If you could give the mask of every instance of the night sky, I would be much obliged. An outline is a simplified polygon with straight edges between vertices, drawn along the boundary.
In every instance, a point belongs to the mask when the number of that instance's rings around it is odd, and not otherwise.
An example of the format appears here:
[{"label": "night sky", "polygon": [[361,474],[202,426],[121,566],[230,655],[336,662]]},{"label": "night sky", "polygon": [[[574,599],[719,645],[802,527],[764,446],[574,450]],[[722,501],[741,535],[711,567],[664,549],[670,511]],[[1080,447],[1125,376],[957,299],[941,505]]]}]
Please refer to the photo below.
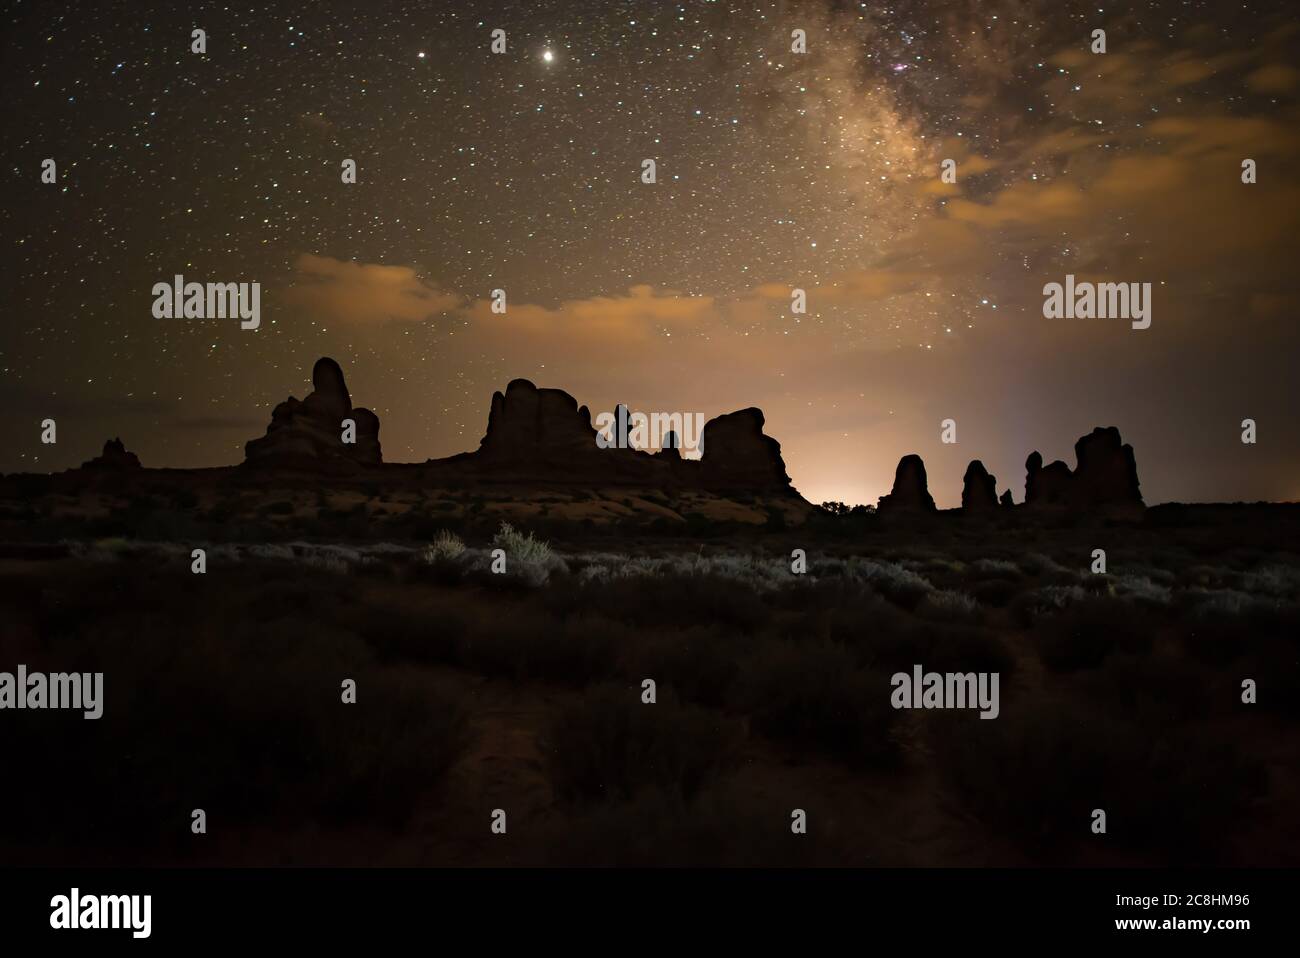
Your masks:
[{"label": "night sky", "polygon": [[[379,414],[385,460],[417,461],[477,448],[493,393],[517,376],[569,391],[590,408],[718,413],[760,406],[805,497],[870,503],[887,491],[900,455],[921,453],[939,506],[957,505],[965,463],[979,457],[1020,502],[1028,452],[1073,462],[1072,442],[1096,425],[1116,425],[1135,448],[1146,501],[1300,499],[1296,342],[1300,29],[1288,3],[1163,2],[1118,6],[1042,0],[883,3],[667,2],[8,3],[0,56],[4,85],[0,297],[0,471],[49,471],[79,464],[116,435],[150,467],[234,464],[283,398],[307,394],[313,360],[329,354],[342,363],[355,403]],[[152,285],[180,273],[189,281],[261,283],[261,328],[241,331],[237,320],[154,319]],[[1043,284],[1078,278],[1153,284],[1152,327],[1135,331],[1125,319],[1044,319]],[[40,420],[58,420],[58,445],[40,445]],[[1258,421],[1259,444],[1242,445],[1240,421]],[[807,290],[807,314],[791,313],[790,290]],[[957,444],[940,443],[940,422],[957,421]],[[1242,159],[1258,162],[1258,183],[1241,183]],[[506,315],[488,309],[494,288],[507,291]],[[192,29],[206,30],[207,54],[191,53]],[[644,158],[657,161],[657,184],[640,182]],[[492,29],[506,30],[507,53],[490,52]],[[790,52],[793,29],[806,30],[808,53]],[[942,160],[956,160],[957,184],[940,182]],[[40,182],[45,157],[57,161],[57,183]],[[1091,53],[1092,30],[1106,30],[1107,53]],[[357,161],[357,184],[341,182],[343,160]]]}]

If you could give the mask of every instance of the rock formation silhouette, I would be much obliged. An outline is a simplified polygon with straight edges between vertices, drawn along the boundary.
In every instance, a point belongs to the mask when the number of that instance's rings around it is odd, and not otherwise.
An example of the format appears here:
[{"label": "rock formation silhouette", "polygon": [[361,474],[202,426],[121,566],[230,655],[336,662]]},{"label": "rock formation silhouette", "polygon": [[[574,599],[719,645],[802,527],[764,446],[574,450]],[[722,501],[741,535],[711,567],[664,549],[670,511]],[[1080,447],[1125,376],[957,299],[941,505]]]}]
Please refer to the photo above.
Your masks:
[{"label": "rock formation silhouette", "polygon": [[761,410],[751,407],[710,419],[704,426],[701,437],[702,455],[700,462],[701,481],[705,488],[715,491],[757,491],[780,492],[790,490],[790,482],[777,440],[762,433],[765,420]]},{"label": "rock formation silhouette", "polygon": [[[275,408],[265,436],[249,441],[245,446],[246,465],[309,467],[319,464],[353,463],[376,466],[382,461],[378,417],[368,409],[353,407],[341,368],[334,360],[326,357],[317,361],[312,372],[313,390],[302,402],[291,396]],[[355,443],[345,443],[343,439],[345,419],[351,419],[355,425]]]},{"label": "rock formation silhouette", "polygon": [[549,466],[568,471],[573,467],[592,462],[599,451],[595,438],[596,434],[587,406],[580,407],[572,396],[562,390],[538,387],[526,379],[515,379],[508,384],[505,392],[493,393],[486,431],[476,455],[481,462],[503,465]]},{"label": "rock formation silhouette", "polygon": [[671,430],[664,434],[662,447],[656,456],[671,460],[681,460],[680,445],[680,441],[676,432]]},{"label": "rock formation silhouette", "polygon": [[1118,428],[1113,427],[1096,427],[1090,434],[1080,438],[1075,445],[1077,467],[1073,470],[1059,459],[1044,467],[1040,453],[1034,451],[1026,461],[1025,501],[1027,505],[1060,506],[1083,510],[1099,507],[1121,507],[1140,508],[1144,506],[1140,492],[1134,453],[1131,445],[1123,444]]},{"label": "rock formation silhouette", "polygon": [[980,460],[971,460],[963,477],[962,510],[968,512],[982,512],[995,510],[999,507],[996,491],[996,478],[988,473],[987,469]]},{"label": "rock formation silhouette", "polygon": [[924,463],[919,455],[911,454],[902,457],[898,465],[893,486],[890,494],[880,497],[877,512],[882,515],[893,513],[933,513],[937,510],[934,501],[928,490],[928,484]]},{"label": "rock formation silhouette", "polygon": [[625,404],[618,403],[614,411],[614,422],[612,428],[612,438],[614,446],[621,449],[632,448],[631,441],[631,412]]},{"label": "rock formation silhouette", "polygon": [[[632,432],[627,406],[615,407],[614,445],[599,439],[589,410],[567,392],[517,378],[492,396],[486,430],[477,450],[421,463],[382,463],[378,417],[368,409],[354,407],[341,367],[332,359],[323,356],[312,368],[313,390],[301,401],[292,396],[276,406],[264,436],[246,442],[243,465],[190,470],[146,470],[118,437],[105,442],[102,454],[65,473],[64,489],[76,490],[80,481],[104,487],[137,482],[142,474],[181,484],[208,481],[233,469],[254,486],[283,477],[296,482],[307,475],[408,488],[464,489],[487,484],[510,489],[506,500],[546,489],[568,490],[577,497],[610,498],[602,488],[657,489],[672,499],[683,495],[691,508],[691,493],[737,498],[753,506],[752,497],[787,498],[806,516],[811,507],[792,487],[778,441],[764,433],[765,415],[755,406],[715,417],[706,423],[699,438],[699,458],[684,458],[678,431],[665,431],[658,451],[616,446]],[[1097,427],[1075,443],[1076,467],[1059,460],[1046,465],[1037,450],[1027,457],[1024,505],[1046,517],[1098,511],[1109,517],[1141,515],[1144,509],[1133,446],[1123,443],[1118,427]],[[899,459],[891,492],[879,499],[879,514],[927,515],[937,512],[921,457],[912,453]],[[1002,514],[1015,505],[1009,488],[998,498],[995,479],[980,460],[971,460],[963,477],[962,510],[969,514]]]},{"label": "rock formation silhouette", "polygon": [[1026,485],[1025,504],[1069,505],[1070,495],[1072,475],[1069,466],[1061,460],[1057,460],[1044,467],[1041,454],[1035,451],[1026,460]]},{"label": "rock formation silhouette", "polygon": [[1077,465],[1075,471],[1074,505],[1082,507],[1117,504],[1143,506],[1133,446],[1123,443],[1118,427],[1096,427],[1092,433],[1079,439],[1075,445]]},{"label": "rock formation silhouette", "polygon": [[[602,449],[589,411],[564,390],[538,387],[526,379],[510,381],[504,393],[494,393],[486,431],[478,450],[439,460],[430,460],[418,467],[423,482],[479,482],[591,486],[606,485],[645,486],[676,490],[693,488],[720,493],[732,492],[794,495],[776,440],[763,434],[764,416],[756,407],[720,416],[706,423],[701,436],[702,459],[683,459],[675,432],[658,453],[614,446]],[[620,404],[615,411],[613,438],[630,430],[628,411]]]},{"label": "rock formation silhouette", "polygon": [[101,455],[83,463],[81,468],[85,469],[100,470],[106,469],[117,470],[142,468],[139,459],[135,454],[128,451],[120,438],[114,438],[105,442]]}]

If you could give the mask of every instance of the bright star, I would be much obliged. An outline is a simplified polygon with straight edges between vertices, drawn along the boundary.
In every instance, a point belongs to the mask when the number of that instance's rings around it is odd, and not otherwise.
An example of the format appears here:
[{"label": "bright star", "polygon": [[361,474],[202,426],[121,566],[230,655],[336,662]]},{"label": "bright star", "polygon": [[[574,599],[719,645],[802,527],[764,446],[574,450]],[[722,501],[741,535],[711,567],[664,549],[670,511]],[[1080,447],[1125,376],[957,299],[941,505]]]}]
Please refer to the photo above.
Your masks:
[{"label": "bright star", "polygon": [[549,50],[545,50],[542,55],[543,60],[546,62],[551,62],[554,58],[554,54]]}]

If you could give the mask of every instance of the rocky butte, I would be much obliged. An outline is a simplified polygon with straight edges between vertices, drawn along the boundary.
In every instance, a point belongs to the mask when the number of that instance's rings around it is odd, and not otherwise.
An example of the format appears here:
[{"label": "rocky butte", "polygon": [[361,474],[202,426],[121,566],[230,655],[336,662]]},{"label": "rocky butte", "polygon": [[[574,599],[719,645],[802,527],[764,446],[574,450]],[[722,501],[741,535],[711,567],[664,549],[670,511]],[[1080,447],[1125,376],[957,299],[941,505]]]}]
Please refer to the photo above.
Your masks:
[{"label": "rocky butte", "polygon": [[972,460],[968,466],[963,479],[962,508],[964,512],[986,512],[996,510],[999,506],[996,490],[996,477],[992,476],[980,460]]},{"label": "rocky butte", "polygon": [[929,491],[925,467],[920,455],[912,454],[903,457],[898,464],[891,493],[880,498],[877,511],[882,515],[899,514],[932,514],[936,512],[936,505]]},{"label": "rocky butte", "polygon": [[[777,441],[763,432],[764,416],[754,407],[709,419],[702,431],[702,458],[683,459],[675,447],[654,452],[619,447],[600,448],[590,411],[562,389],[540,388],[526,379],[515,379],[491,398],[486,431],[477,450],[419,464],[383,464],[378,440],[379,420],[370,410],[354,408],[340,367],[333,359],[321,358],[313,367],[313,392],[301,401],[291,397],[276,407],[265,436],[247,443],[244,469],[274,473],[324,472],[363,475],[378,479],[389,475],[415,478],[423,485],[489,483],[520,485],[638,486],[675,491],[693,489],[715,493],[767,494],[800,498],[791,486]],[[343,442],[343,420],[355,421],[355,445]]]},{"label": "rocky butte", "polygon": [[85,470],[137,470],[142,468],[139,459],[135,454],[128,451],[120,438],[115,438],[105,442],[102,454],[84,463],[81,468]]},{"label": "rocky butte", "polygon": [[[522,502],[537,500],[579,504],[568,516],[617,518],[635,514],[681,520],[693,513],[762,523],[778,511],[796,525],[814,511],[792,486],[777,440],[766,434],[764,413],[754,406],[712,418],[700,430],[700,458],[684,458],[676,433],[666,432],[660,449],[636,449],[598,441],[592,413],[566,392],[517,378],[491,397],[485,433],[475,450],[419,463],[383,463],[379,419],[371,410],[354,406],[341,366],[326,356],[312,366],[312,389],[303,400],[290,396],[275,406],[264,434],[245,443],[245,461],[238,466],[203,469],[145,469],[117,438],[105,442],[102,454],[69,471],[48,477],[44,487],[67,495],[88,487],[131,493],[148,481],[159,495],[169,483],[206,502],[229,501],[231,487],[324,490],[359,486],[414,491],[474,490],[481,510],[483,501]],[[1025,505],[1015,507],[1009,490],[997,497],[996,480],[978,459],[970,462],[963,477],[962,513],[1000,521],[1004,517],[1052,517],[1084,513],[1140,518],[1144,511],[1134,453],[1114,426],[1097,428],[1075,442],[1076,467],[1057,460],[1046,465],[1037,451],[1026,460]],[[921,457],[912,453],[899,461],[890,493],[879,500],[880,516],[923,517],[938,514]],[[581,504],[602,502],[595,510]]]},{"label": "rocky butte", "polygon": [[[332,358],[322,358],[316,362],[312,374],[313,390],[302,402],[292,396],[275,407],[265,435],[245,444],[245,465],[273,469],[300,469],[335,468],[352,464],[377,465],[382,461],[378,417],[368,409],[353,407],[341,368]],[[346,421],[351,422],[354,442],[344,442]]]},{"label": "rocky butte", "polygon": [[1035,451],[1026,460],[1025,504],[1032,507],[1055,506],[1079,510],[1140,511],[1144,508],[1132,446],[1123,443],[1117,427],[1096,427],[1090,434],[1082,437],[1075,444],[1076,466],[1074,470],[1059,459],[1044,467],[1041,455]]},{"label": "rocky butte", "polygon": [[[1140,491],[1133,447],[1123,443],[1117,427],[1098,427],[1075,443],[1077,466],[1073,469],[1059,460],[1044,466],[1041,454],[1033,451],[1026,462],[1025,507],[1046,517],[1055,513],[1098,513],[1113,517],[1139,517],[1145,508]],[[911,454],[900,459],[890,494],[880,498],[878,512],[882,515],[927,515],[937,511],[928,489],[925,466],[919,455]],[[980,460],[972,460],[963,478],[962,512],[966,514],[1007,515],[1014,506],[1009,489],[999,498],[996,493],[996,478],[989,473]]]}]

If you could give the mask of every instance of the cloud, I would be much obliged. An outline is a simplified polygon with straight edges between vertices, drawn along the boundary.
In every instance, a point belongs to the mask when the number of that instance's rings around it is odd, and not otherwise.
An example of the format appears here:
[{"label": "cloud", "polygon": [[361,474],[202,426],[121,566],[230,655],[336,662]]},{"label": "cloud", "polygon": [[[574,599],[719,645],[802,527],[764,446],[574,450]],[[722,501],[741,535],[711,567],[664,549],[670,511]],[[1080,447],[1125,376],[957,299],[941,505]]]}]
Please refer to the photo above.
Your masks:
[{"label": "cloud", "polygon": [[507,302],[506,313],[492,313],[490,300],[480,299],[466,305],[459,314],[470,322],[475,332],[517,349],[521,347],[545,349],[562,343],[564,351],[579,355],[609,355],[609,350],[630,350],[645,347],[653,341],[698,331],[717,316],[716,299],[710,296],[685,296],[670,290],[657,290],[645,284],[631,287],[625,295],[601,296],[565,301],[553,309],[536,304]]},{"label": "cloud", "polygon": [[962,199],[952,199],[947,206],[948,214],[955,219],[995,228],[1011,224],[1030,224],[1045,225],[1051,222],[1076,218],[1086,209],[1086,198],[1077,186],[1060,182],[1047,184],[1025,183],[1021,182],[1001,191],[992,203],[977,203]]},{"label": "cloud", "polygon": [[304,310],[323,323],[369,326],[392,322],[401,323],[419,323],[464,305],[464,298],[426,283],[409,267],[359,263],[310,254],[301,254],[294,263],[294,285],[285,293],[285,302]]},{"label": "cloud", "polygon": [[1271,63],[1259,68],[1246,77],[1247,85],[1255,92],[1267,95],[1277,95],[1288,94],[1295,90],[1300,79],[1300,71],[1286,64]]},{"label": "cloud", "polygon": [[[875,264],[900,277],[923,267],[941,271],[951,281],[1001,275],[1012,262],[1030,271],[1068,266],[1108,271],[1137,267],[1154,281],[1166,280],[1186,291],[1209,283],[1239,302],[1256,292],[1294,286],[1284,262],[1290,239],[1300,227],[1300,188],[1281,172],[1300,146],[1300,113],[1291,102],[1265,113],[1250,114],[1222,105],[1215,97],[1191,99],[1186,88],[1197,85],[1282,94],[1300,83],[1300,72],[1278,62],[1284,35],[1272,35],[1262,47],[1246,52],[1212,52],[1213,36],[1200,37],[1207,49],[1166,51],[1147,41],[1120,47],[1111,31],[1112,51],[1102,56],[1074,46],[1043,58],[1055,68],[1044,75],[1039,89],[1058,111],[1029,123],[1005,113],[996,134],[997,149],[985,148],[988,173],[972,183],[970,162],[958,159],[958,184],[940,188],[937,173],[916,188],[931,205]],[[1240,179],[1243,158],[1259,162],[1260,183],[1246,186]]]}]

